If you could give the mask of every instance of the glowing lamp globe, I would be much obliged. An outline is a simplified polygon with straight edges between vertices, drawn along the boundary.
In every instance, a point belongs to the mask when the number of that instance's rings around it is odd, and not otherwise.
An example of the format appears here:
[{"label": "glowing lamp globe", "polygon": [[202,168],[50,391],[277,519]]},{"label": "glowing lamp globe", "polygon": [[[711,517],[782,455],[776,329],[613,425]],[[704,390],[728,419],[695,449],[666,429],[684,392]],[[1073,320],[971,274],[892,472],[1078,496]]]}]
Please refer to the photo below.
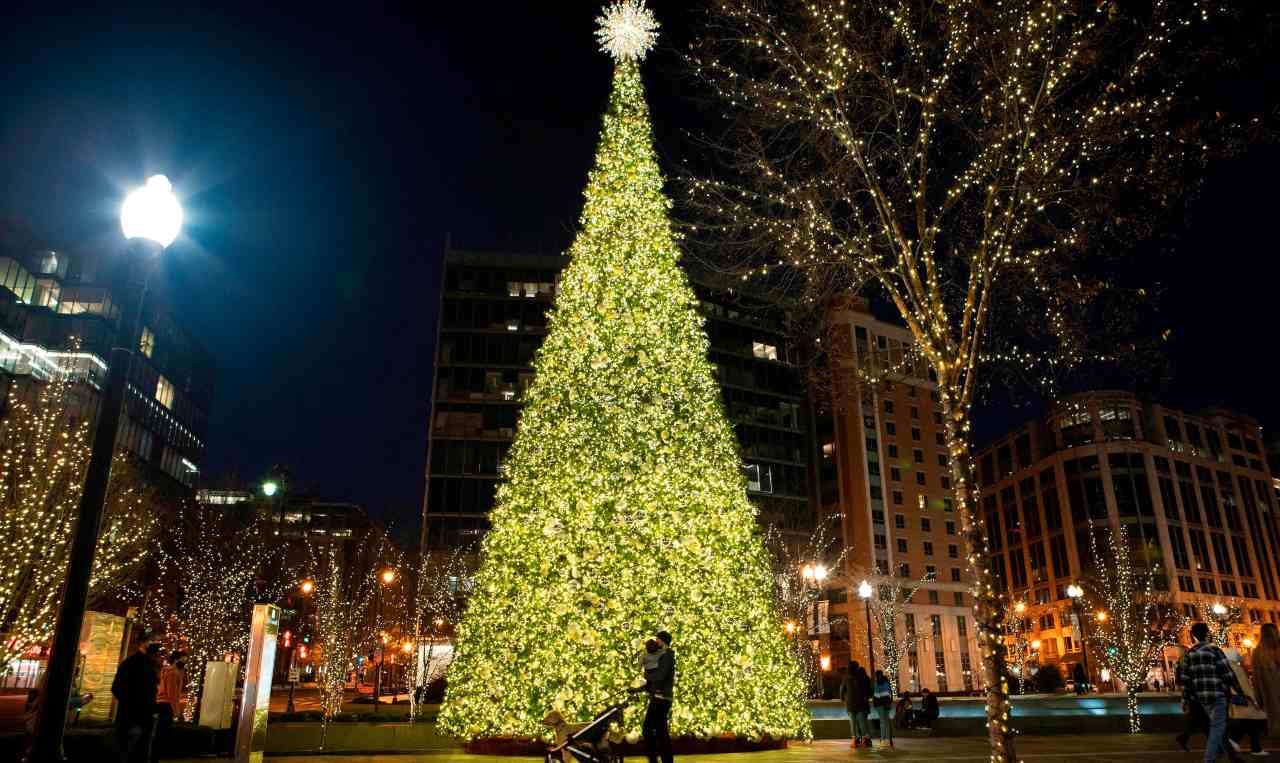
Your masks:
[{"label": "glowing lamp globe", "polygon": [[275,495],[279,488],[278,482],[268,481],[262,484],[261,488],[263,494],[267,497],[271,497]]},{"label": "glowing lamp globe", "polygon": [[1220,617],[1227,614],[1227,608],[1223,604],[1219,603],[1212,604],[1212,613]]},{"label": "glowing lamp globe", "polygon": [[859,597],[863,599],[869,599],[873,592],[871,584],[868,581],[864,580],[859,584],[858,591]]},{"label": "glowing lamp globe", "polygon": [[164,175],[155,175],[148,179],[144,186],[129,193],[123,203],[121,210],[121,224],[124,235],[127,239],[142,238],[157,242],[162,248],[169,246],[177,237],[183,221],[183,212],[169,181]]}]

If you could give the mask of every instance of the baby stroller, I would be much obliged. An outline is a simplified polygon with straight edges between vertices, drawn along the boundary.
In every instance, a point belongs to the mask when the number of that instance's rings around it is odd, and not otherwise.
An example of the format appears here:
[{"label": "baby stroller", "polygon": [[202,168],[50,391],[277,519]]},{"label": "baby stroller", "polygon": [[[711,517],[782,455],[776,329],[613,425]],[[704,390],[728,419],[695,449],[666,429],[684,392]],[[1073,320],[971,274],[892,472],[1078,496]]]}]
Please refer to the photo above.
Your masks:
[{"label": "baby stroller", "polygon": [[[623,763],[623,756],[613,750],[611,743],[611,726],[616,724],[620,727],[623,720],[623,710],[629,703],[624,701],[610,706],[585,725],[569,725],[558,712],[553,710],[544,719],[543,723],[556,731],[556,743],[547,749],[544,763]],[[621,741],[618,737],[613,742]]]}]

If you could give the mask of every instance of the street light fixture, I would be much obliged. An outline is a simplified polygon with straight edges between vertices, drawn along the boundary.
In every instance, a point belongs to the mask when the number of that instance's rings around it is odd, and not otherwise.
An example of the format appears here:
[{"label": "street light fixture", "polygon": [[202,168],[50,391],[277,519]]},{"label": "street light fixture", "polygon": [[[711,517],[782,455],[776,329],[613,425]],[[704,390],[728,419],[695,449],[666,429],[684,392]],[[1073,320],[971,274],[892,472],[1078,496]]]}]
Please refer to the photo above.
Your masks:
[{"label": "street light fixture", "polygon": [[306,579],[301,582],[300,587],[300,591],[304,594],[311,594],[314,589],[314,583],[311,579]]},{"label": "street light fixture", "polygon": [[869,667],[871,674],[874,680],[875,672],[874,650],[872,642],[873,638],[870,604],[871,597],[873,593],[873,586],[865,579],[860,582],[858,589],[858,595],[864,602],[866,617],[868,644],[867,642]]},{"label": "street light fixture", "polygon": [[[388,636],[383,632],[382,639],[383,647],[380,651],[379,665],[375,679],[374,696],[375,712],[379,711],[382,683],[382,675],[386,660],[386,646],[388,642]],[[377,587],[376,618],[382,620],[382,589],[396,581],[396,571],[390,567],[385,567],[378,576],[382,584]]]},{"label": "street light fixture", "polygon": [[1222,617],[1226,615],[1228,610],[1221,602],[1217,602],[1212,605],[1212,610],[1213,614],[1219,617]]},{"label": "street light fixture", "polygon": [[1078,623],[1080,627],[1080,639],[1082,668],[1087,682],[1091,674],[1088,665],[1086,623],[1083,613],[1082,599],[1085,591],[1078,585],[1073,583],[1068,586],[1067,593],[1071,599]]},{"label": "street light fixture", "polygon": [[279,485],[277,482],[268,480],[262,483],[261,488],[263,495],[269,498],[274,496],[279,491]]},{"label": "street light fixture", "polygon": [[121,208],[121,227],[133,253],[143,256],[142,272],[130,268],[127,281],[115,301],[121,306],[120,319],[109,358],[107,382],[100,405],[71,544],[64,588],[45,676],[45,684],[35,740],[29,759],[35,763],[61,760],[67,709],[74,676],[96,546],[100,529],[133,354],[138,347],[142,310],[150,276],[162,252],[177,238],[182,226],[182,209],[167,178],[158,174],[148,179],[145,186],[128,194]]}]

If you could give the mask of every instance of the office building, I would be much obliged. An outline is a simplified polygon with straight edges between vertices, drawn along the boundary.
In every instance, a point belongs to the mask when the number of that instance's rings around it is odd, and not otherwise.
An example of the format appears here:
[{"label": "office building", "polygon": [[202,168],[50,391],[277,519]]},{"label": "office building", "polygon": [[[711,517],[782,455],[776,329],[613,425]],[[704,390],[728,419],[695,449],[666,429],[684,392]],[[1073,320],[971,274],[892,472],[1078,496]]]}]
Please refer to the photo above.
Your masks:
[{"label": "office building", "polygon": [[[60,373],[71,374],[76,383],[77,415],[95,416],[108,369],[107,362],[121,316],[101,257],[93,253],[66,252],[40,248],[8,227],[0,231],[0,391],[7,395]],[[179,492],[188,492],[196,483],[204,459],[206,434],[214,383],[214,363],[210,354],[174,320],[164,306],[151,299],[144,308],[139,349],[134,356],[126,394],[126,408],[118,438],[119,447],[152,467],[151,472]]]},{"label": "office building", "polygon": [[978,455],[983,517],[990,532],[995,583],[1014,600],[1027,602],[1027,625],[1033,639],[1041,641],[1040,661],[1074,663],[1081,660],[1081,625],[1066,591],[1073,582],[1090,589],[1091,570],[1104,561],[1094,558],[1089,536],[1090,522],[1099,529],[1099,552],[1105,553],[1108,528],[1125,527],[1137,564],[1151,564],[1162,572],[1156,582],[1188,616],[1203,615],[1215,602],[1238,606],[1245,621],[1231,631],[1233,644],[1257,630],[1259,622],[1280,622],[1280,600],[1277,589],[1280,518],[1277,487],[1266,458],[1261,427],[1247,416],[1219,409],[1192,414],[1140,400],[1125,392],[1101,391],[1067,397],[1049,413],[994,443]]},{"label": "office building", "polygon": [[[432,550],[454,548],[476,542],[485,530],[498,479],[498,468],[515,436],[522,393],[533,379],[532,359],[546,334],[546,322],[567,257],[457,251],[449,249],[444,258],[423,517],[423,548]],[[761,509],[763,522],[775,524],[795,534],[807,534],[815,520],[812,419],[801,372],[785,339],[780,320],[764,303],[755,303],[702,277],[695,284],[728,414],[740,439],[750,495]]]},{"label": "office building", "polygon": [[900,686],[911,690],[966,691],[979,688],[978,653],[960,519],[953,509],[951,477],[938,393],[928,371],[911,357],[912,336],[907,329],[874,318],[865,300],[849,298],[829,312],[828,328],[831,344],[832,381],[835,391],[830,432],[822,432],[824,516],[838,516],[846,558],[841,583],[826,590],[833,627],[828,649],[836,666],[852,659],[867,662],[867,633],[864,604],[855,593],[860,580],[910,589],[925,576],[930,576],[906,606],[898,627],[918,635],[901,666]]}]

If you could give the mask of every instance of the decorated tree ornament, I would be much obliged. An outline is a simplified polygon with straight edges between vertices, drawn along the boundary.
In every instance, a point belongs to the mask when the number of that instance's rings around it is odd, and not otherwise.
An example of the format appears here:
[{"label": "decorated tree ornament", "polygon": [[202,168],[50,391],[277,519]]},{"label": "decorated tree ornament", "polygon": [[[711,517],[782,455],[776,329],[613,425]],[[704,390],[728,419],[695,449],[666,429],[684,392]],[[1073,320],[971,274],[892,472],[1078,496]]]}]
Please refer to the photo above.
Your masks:
[{"label": "decorated tree ornament", "polygon": [[596,33],[602,50],[608,53],[618,62],[641,61],[656,42],[659,25],[651,11],[647,8],[642,0],[619,0],[608,7],[597,20],[599,28]]},{"label": "decorated tree ornament", "polygon": [[[771,569],[746,490],[738,444],[724,411],[694,293],[678,263],[680,253],[654,150],[649,116],[637,61],[646,46],[634,42],[617,46],[613,88],[577,234],[549,316],[547,337],[534,360],[535,373],[496,496],[468,608],[460,621],[439,726],[463,739],[547,736],[542,719],[553,709],[571,723],[588,721],[641,677],[644,642],[660,629],[671,633],[678,664],[670,720],[673,735],[807,738],[811,735],[803,678],[789,650],[773,599]],[[643,696],[626,716],[625,731],[636,732],[644,715]],[[639,12],[639,5],[622,3],[610,12],[620,20]],[[615,22],[613,38],[630,38],[625,22]],[[579,606],[584,597],[602,604],[599,609]]]}]

